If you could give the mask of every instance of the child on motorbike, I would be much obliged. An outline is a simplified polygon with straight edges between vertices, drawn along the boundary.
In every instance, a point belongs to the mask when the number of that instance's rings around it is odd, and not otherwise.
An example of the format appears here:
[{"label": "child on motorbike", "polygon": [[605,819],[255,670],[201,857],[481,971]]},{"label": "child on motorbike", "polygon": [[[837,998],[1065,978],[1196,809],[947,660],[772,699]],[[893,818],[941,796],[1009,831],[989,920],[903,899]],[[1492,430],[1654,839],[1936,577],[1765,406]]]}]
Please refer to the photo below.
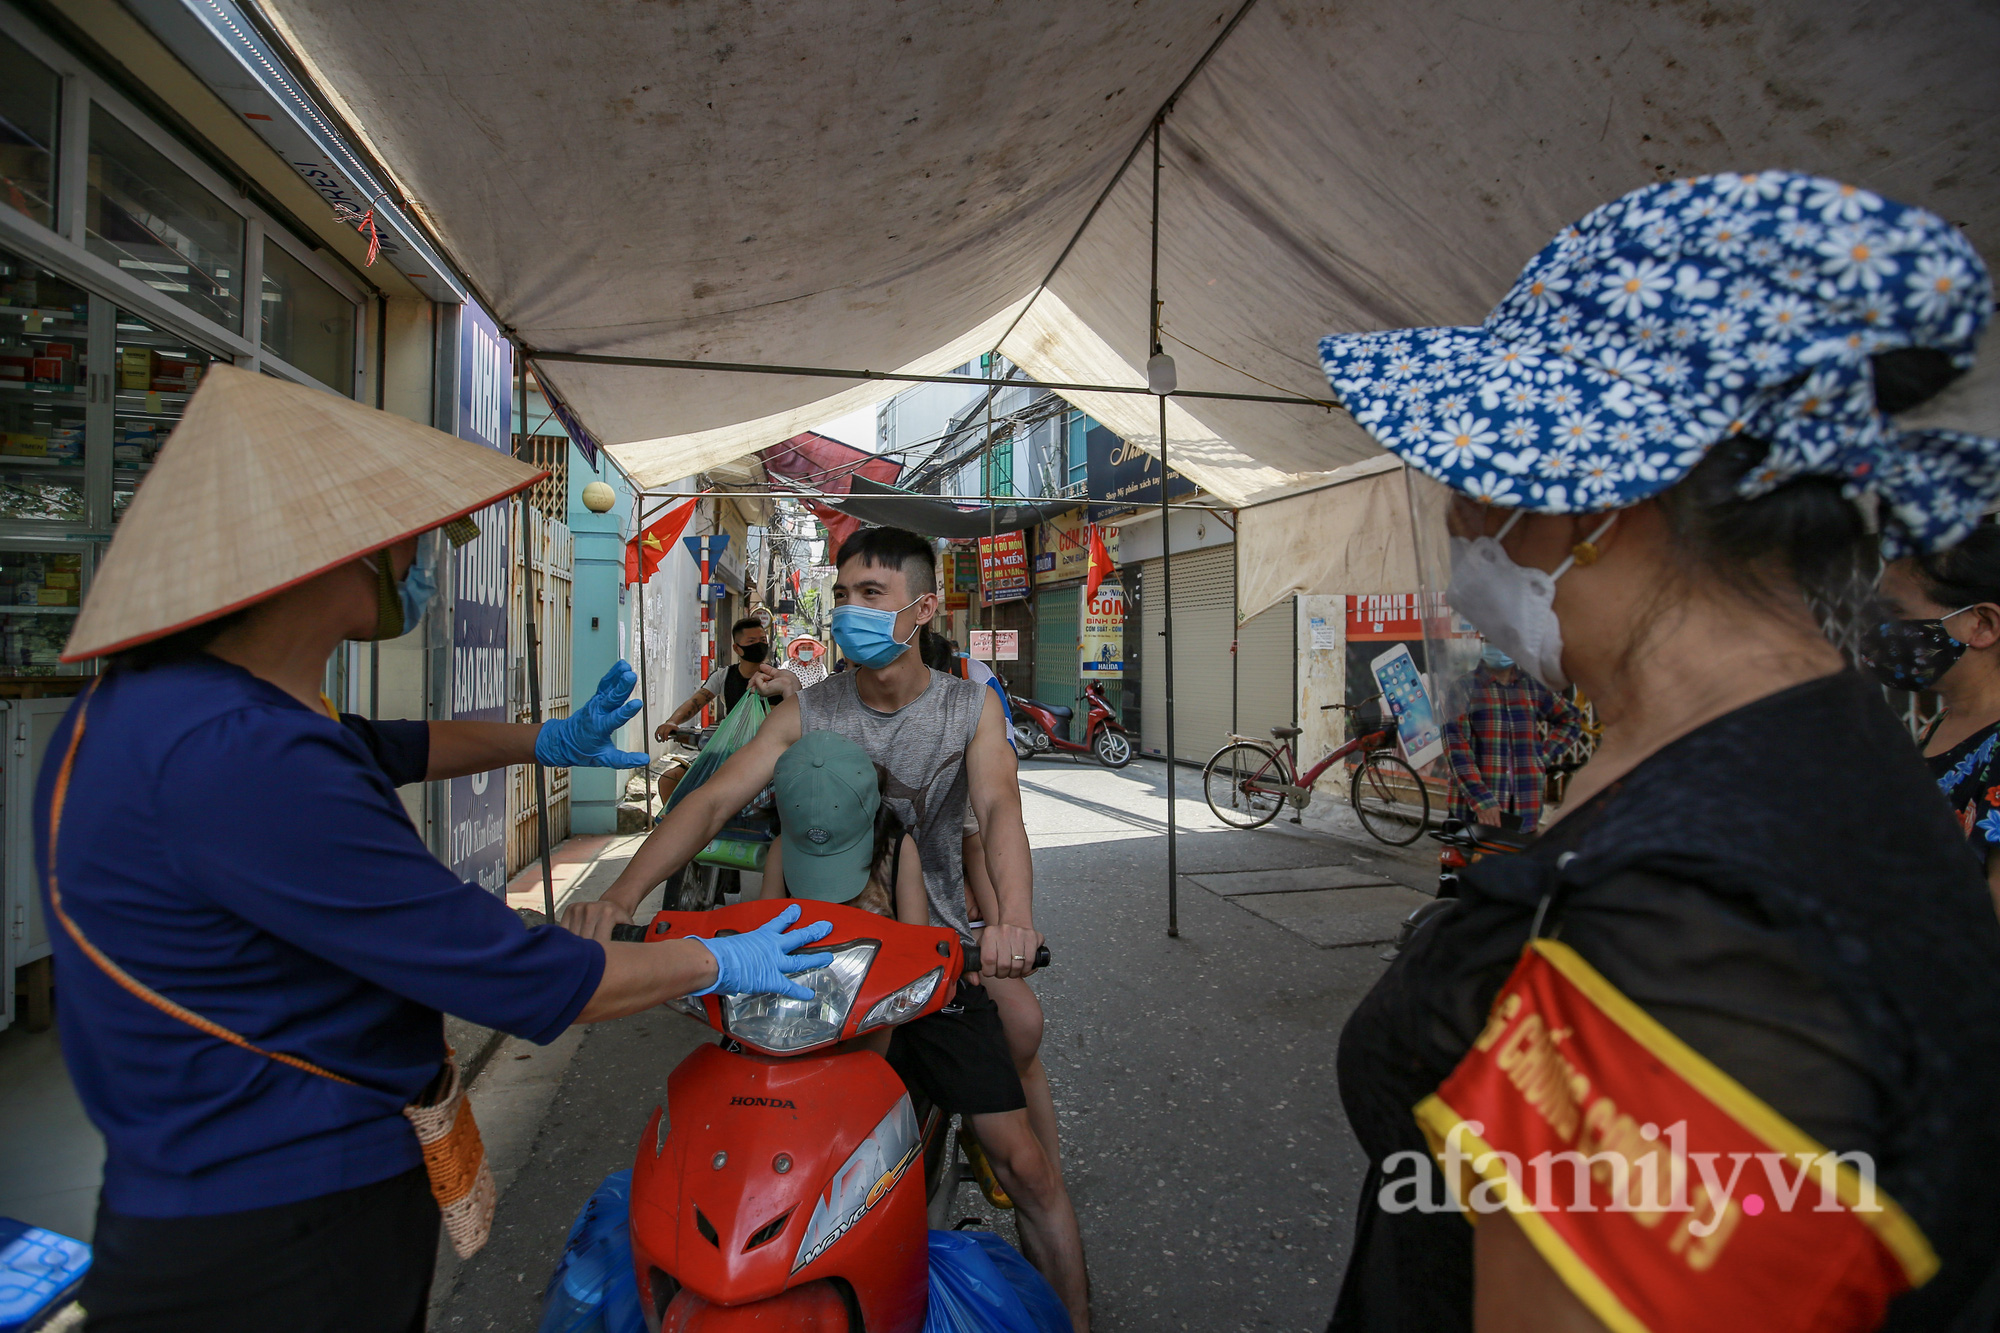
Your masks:
[{"label": "child on motorbike", "polygon": [[[833,731],[808,732],[779,759],[774,774],[775,806],[782,830],[769,849],[759,898],[795,897],[842,903],[908,924],[929,925],[929,913],[918,849],[901,822],[881,796],[885,775],[856,743]],[[886,1028],[852,1044],[884,1052],[892,1031]]]}]

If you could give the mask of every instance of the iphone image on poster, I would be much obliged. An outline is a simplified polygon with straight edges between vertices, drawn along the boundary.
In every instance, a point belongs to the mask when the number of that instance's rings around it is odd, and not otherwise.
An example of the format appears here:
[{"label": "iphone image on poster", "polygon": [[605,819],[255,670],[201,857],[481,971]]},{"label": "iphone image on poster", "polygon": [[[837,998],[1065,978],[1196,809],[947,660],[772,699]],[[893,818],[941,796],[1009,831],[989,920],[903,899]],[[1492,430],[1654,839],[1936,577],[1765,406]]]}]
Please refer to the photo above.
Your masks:
[{"label": "iphone image on poster", "polygon": [[1406,645],[1399,645],[1371,660],[1370,667],[1381,693],[1399,724],[1398,739],[1406,758],[1412,766],[1420,769],[1443,753],[1441,725],[1423,679]]}]

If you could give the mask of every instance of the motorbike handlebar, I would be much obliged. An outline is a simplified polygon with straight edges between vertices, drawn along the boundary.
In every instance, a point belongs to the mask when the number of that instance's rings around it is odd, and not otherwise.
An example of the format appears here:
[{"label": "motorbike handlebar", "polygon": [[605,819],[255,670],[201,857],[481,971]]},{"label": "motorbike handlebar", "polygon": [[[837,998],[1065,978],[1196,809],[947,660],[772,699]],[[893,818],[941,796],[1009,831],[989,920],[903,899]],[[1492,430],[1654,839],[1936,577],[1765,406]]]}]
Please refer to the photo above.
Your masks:
[{"label": "motorbike handlebar", "polygon": [[[645,942],[648,935],[647,927],[634,924],[617,924],[612,926],[610,933],[613,942]],[[962,943],[963,957],[963,974],[976,976],[981,970],[981,960],[979,947]],[[1047,944],[1038,947],[1034,960],[1034,969],[1039,970],[1050,966],[1050,952]]]},{"label": "motorbike handlebar", "polygon": [[[963,958],[962,975],[977,975],[981,972],[982,964],[979,946],[961,943]],[[1050,964],[1050,951],[1046,943],[1039,946],[1033,960],[1033,965],[1036,970],[1047,968]]]}]

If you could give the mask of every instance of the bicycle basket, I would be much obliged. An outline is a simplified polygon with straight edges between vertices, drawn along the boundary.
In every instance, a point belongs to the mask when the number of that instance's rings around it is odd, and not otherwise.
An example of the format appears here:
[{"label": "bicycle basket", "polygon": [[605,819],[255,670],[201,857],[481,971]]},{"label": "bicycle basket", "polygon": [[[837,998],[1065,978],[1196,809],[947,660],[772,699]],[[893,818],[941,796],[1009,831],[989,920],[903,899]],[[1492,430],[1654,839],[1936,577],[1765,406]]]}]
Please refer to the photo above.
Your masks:
[{"label": "bicycle basket", "polygon": [[1397,719],[1378,700],[1351,711],[1347,715],[1347,739],[1354,740],[1378,732],[1386,733],[1385,740],[1393,740],[1397,727]]}]

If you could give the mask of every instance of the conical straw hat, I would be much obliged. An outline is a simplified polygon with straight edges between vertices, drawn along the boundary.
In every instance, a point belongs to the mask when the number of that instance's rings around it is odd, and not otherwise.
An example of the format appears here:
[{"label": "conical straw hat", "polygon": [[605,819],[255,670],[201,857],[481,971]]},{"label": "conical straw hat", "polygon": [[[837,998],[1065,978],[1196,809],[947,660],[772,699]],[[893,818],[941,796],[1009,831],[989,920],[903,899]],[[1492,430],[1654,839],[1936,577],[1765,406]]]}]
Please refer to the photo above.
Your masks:
[{"label": "conical straw hat", "polygon": [[480,509],[533,484],[548,473],[499,452],[328,393],[225,365],[212,366],[129,507],[97,572],[61,660],[74,662],[122,650],[226,614],[346,562]]}]

